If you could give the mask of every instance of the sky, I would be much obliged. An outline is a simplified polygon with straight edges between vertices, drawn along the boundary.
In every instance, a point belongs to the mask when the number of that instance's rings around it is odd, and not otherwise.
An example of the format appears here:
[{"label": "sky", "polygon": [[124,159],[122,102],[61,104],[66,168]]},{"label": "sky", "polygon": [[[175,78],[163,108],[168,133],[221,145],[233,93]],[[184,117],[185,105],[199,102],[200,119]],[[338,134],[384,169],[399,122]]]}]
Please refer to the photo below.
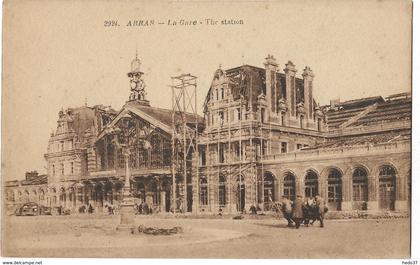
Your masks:
[{"label": "sky", "polygon": [[[98,104],[109,105],[118,110],[128,99],[130,87],[127,75],[130,69],[130,63],[137,51],[142,64],[148,99],[152,106],[171,108],[171,77],[184,73],[190,73],[198,77],[198,105],[201,106],[215,71],[220,66],[225,69],[247,64],[263,67],[264,59],[269,54],[275,55],[281,72],[288,60],[295,63],[300,77],[305,66],[310,66],[314,72],[314,99],[322,104],[328,104],[331,99],[345,100],[378,95],[386,96],[391,94],[411,91],[411,2],[407,1],[235,1],[176,1],[172,2],[156,1],[61,1],[17,0],[4,3],[2,123],[2,169],[6,180],[23,179],[25,171],[36,170],[44,173],[46,164],[44,158],[50,133],[55,130],[59,111],[64,108],[84,105],[86,100],[89,106]],[[126,27],[129,20],[154,20],[165,24],[146,27]],[[205,25],[207,17],[218,21],[226,19],[244,20],[242,25]],[[196,26],[167,25],[168,20],[178,21],[182,20],[199,21]],[[119,27],[104,27],[104,21],[118,21]]]}]

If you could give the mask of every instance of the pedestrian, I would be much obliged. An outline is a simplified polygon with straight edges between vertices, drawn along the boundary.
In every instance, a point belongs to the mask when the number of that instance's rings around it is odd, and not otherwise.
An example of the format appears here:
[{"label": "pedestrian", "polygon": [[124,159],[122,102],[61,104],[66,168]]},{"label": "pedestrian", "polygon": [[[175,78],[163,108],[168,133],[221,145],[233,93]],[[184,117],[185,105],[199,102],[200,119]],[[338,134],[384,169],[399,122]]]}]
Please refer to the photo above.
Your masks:
[{"label": "pedestrian", "polygon": [[317,195],[315,197],[315,203],[318,209],[318,219],[320,222],[320,227],[324,227],[324,218],[325,214],[328,210],[327,206],[326,205],[325,201],[321,196]]},{"label": "pedestrian", "polygon": [[293,220],[295,223],[295,228],[297,229],[299,228],[304,216],[303,213],[303,204],[302,197],[301,195],[297,195],[296,198],[293,203],[292,208],[292,216]]}]

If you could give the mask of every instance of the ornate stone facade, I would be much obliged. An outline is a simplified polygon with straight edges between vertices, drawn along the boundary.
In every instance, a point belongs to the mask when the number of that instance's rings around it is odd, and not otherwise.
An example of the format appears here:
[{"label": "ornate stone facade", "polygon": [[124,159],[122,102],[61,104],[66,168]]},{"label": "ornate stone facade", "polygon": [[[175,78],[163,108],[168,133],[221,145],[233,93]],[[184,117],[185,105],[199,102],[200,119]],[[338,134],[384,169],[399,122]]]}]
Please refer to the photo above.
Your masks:
[{"label": "ornate stone facade", "polygon": [[[313,97],[314,73],[306,66],[300,78],[296,77],[297,71],[294,64],[289,61],[281,74],[274,56],[268,55],[263,68],[246,65],[226,70],[217,69],[204,103],[204,119],[199,117],[198,153],[187,153],[187,188],[179,175],[172,176],[172,171],[181,165],[182,150],[175,147],[172,140],[172,115],[183,115],[169,110],[152,107],[146,99],[139,58],[134,59],[129,73],[131,92],[129,99],[119,112],[103,106],[74,108],[60,111],[56,132],[51,135],[46,158],[48,169],[48,183],[23,185],[16,182],[7,182],[7,200],[10,206],[32,200],[52,207],[60,205],[76,212],[81,205],[92,205],[99,213],[107,205],[118,206],[121,199],[125,170],[121,144],[128,147],[131,191],[138,205],[145,201],[154,212],[167,212],[182,209],[195,213],[235,213],[248,210],[253,205],[267,211],[272,203],[284,195],[292,199],[298,194],[312,196],[319,194],[327,200],[331,210],[390,210],[405,211],[409,210],[411,179],[411,94],[398,94],[387,98],[373,97],[342,102],[336,101],[326,106],[320,106]],[[193,128],[196,117],[187,113],[188,124]],[[30,195],[36,190],[38,199]],[[28,190],[29,195],[22,194]]]}]

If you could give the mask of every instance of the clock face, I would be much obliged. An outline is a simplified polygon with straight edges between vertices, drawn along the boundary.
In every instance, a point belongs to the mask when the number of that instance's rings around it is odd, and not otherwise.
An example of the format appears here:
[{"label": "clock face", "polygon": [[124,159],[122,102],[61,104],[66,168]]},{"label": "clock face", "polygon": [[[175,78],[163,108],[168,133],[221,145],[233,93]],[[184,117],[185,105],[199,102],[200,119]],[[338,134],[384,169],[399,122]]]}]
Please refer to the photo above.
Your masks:
[{"label": "clock face", "polygon": [[132,89],[136,88],[137,86],[137,82],[133,81],[132,80],[130,84]]}]

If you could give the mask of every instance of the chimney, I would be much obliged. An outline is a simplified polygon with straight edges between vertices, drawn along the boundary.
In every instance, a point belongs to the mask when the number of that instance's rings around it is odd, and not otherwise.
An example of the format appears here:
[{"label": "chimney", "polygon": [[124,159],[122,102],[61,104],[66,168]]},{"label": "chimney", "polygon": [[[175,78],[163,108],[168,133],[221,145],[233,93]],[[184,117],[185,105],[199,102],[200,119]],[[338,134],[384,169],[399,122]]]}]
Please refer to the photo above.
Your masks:
[{"label": "chimney", "polygon": [[286,95],[287,107],[289,111],[290,109],[290,115],[295,117],[296,113],[296,100],[295,81],[295,77],[297,70],[295,69],[295,65],[290,61],[288,61],[287,65],[286,63],[286,68],[284,69],[286,82]]},{"label": "chimney", "polygon": [[313,108],[314,110],[313,101],[313,80],[314,76],[312,71],[310,67],[306,66],[304,70],[302,75],[304,82],[304,107],[306,115],[308,120],[313,118]]},{"label": "chimney", "polygon": [[275,92],[276,86],[276,75],[278,64],[277,65],[276,60],[272,55],[268,55],[264,64],[266,72],[265,71],[266,81],[266,98],[268,105],[269,111],[267,112],[270,117],[271,113],[276,113],[277,105],[276,90]]}]

